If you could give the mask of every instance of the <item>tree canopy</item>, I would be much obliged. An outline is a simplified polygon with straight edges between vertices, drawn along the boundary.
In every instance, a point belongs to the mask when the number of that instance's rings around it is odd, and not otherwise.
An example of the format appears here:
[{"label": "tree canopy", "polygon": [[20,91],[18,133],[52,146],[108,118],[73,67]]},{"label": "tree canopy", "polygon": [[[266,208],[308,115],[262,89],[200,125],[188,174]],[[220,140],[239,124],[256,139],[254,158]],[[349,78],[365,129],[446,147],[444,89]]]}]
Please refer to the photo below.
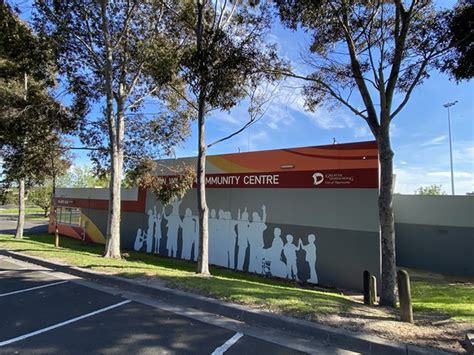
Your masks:
[{"label": "tree canopy", "polygon": [[466,0],[461,0],[455,8],[449,22],[452,50],[446,56],[442,65],[442,69],[447,72],[458,81],[471,79],[474,75],[474,2]]},{"label": "tree canopy", "polygon": [[332,107],[343,106],[366,122],[378,144],[380,165],[379,214],[381,234],[382,270],[381,305],[396,306],[396,281],[395,232],[392,202],[393,180],[393,151],[391,145],[390,126],[392,121],[409,102],[413,90],[429,77],[430,70],[441,66],[443,57],[450,49],[447,11],[437,11],[431,0],[408,0],[356,2],[345,0],[330,1],[320,0],[277,0],[276,4],[283,24],[293,29],[301,28],[311,36],[311,42],[307,51],[302,56],[309,74],[288,72],[287,75],[305,80],[304,95],[308,109],[315,110],[321,105]]}]

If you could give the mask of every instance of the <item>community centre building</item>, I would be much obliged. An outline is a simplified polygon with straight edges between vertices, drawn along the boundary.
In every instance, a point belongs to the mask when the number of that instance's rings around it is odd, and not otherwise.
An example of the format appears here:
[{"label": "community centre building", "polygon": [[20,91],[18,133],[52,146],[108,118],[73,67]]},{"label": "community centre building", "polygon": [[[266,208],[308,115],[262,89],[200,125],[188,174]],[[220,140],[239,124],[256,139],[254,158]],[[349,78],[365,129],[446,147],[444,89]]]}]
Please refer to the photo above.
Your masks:
[{"label": "community centre building", "polygon": [[[206,168],[207,201],[209,209],[209,262],[213,264],[232,269],[324,285],[358,290],[362,289],[362,276],[364,269],[379,278],[381,270],[380,239],[377,203],[379,176],[378,151],[376,141],[217,155],[208,156]],[[189,190],[183,198],[164,206],[151,192],[136,188],[122,191],[121,246],[126,249],[195,261],[197,255],[199,229],[196,188]],[[59,232],[64,235],[96,243],[104,243],[107,225],[108,189],[57,189],[55,200]],[[160,164],[171,165],[179,163],[196,165],[196,158],[162,160]],[[55,226],[50,222],[50,232]]]}]

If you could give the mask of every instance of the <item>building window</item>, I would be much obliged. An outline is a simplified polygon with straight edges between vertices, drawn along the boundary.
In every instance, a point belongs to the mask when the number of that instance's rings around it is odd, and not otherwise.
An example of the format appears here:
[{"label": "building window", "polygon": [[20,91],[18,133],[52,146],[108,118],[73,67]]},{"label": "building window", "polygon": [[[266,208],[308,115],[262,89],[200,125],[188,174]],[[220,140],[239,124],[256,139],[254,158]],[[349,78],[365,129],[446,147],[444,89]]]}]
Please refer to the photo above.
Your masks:
[{"label": "building window", "polygon": [[81,210],[77,208],[58,207],[57,210],[57,222],[60,224],[66,224],[76,226],[80,226],[80,222]]}]

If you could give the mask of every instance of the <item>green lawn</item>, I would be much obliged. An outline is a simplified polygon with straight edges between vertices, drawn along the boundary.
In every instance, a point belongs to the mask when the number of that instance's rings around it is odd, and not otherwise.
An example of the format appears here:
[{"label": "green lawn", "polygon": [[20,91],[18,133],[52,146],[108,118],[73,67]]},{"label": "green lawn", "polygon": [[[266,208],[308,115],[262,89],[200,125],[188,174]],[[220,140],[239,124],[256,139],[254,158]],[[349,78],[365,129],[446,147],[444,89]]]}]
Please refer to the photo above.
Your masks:
[{"label": "green lawn", "polygon": [[[295,316],[299,316],[308,319],[317,319],[319,315],[346,312],[356,305],[354,301],[338,293],[300,287],[294,283],[282,280],[269,279],[264,277],[236,272],[220,268],[211,268],[212,278],[201,277],[195,273],[195,263],[129,251],[127,258],[119,260],[105,259],[101,257],[103,246],[85,243],[65,237],[61,238],[61,248],[57,249],[53,248],[53,237],[49,235],[26,236],[24,240],[16,241],[12,236],[0,234],[0,248],[17,251],[50,260],[55,260],[88,269],[111,273],[126,277],[158,277],[168,286],[238,303]],[[474,323],[474,283],[443,283],[412,280],[412,299],[415,312],[429,312],[444,313],[449,317]]]},{"label": "green lawn", "polygon": [[[45,221],[49,218],[48,217],[44,217],[44,210],[38,207],[33,206],[29,206],[25,208],[25,219],[29,220],[41,221]],[[18,213],[18,208],[16,207],[14,208],[7,208],[9,209],[0,208],[0,215],[11,215],[12,217],[17,215]]]},{"label": "green lawn", "polygon": [[0,235],[0,248],[17,251],[50,260],[56,260],[84,268],[111,273],[126,277],[151,277],[156,276],[165,282],[167,286],[195,292],[201,294],[237,303],[250,305],[287,314],[307,317],[316,319],[321,314],[337,313],[349,310],[354,302],[339,293],[326,292],[313,289],[296,287],[289,282],[264,278],[258,276],[245,274],[219,268],[211,268],[212,278],[201,277],[195,273],[195,263],[129,251],[127,259],[117,260],[105,259],[100,257],[104,246],[83,243],[80,241],[68,238],[61,238],[61,248],[57,249],[53,248],[53,237],[49,235],[38,235],[26,237],[22,240],[17,241],[11,235]]},{"label": "green lawn", "polygon": [[[25,209],[25,213],[26,215],[33,214],[39,214],[44,215],[44,212],[41,208],[37,207],[26,207]],[[0,214],[9,214],[13,215],[18,214],[18,208],[16,207],[14,208],[10,208],[6,209],[0,208]]]},{"label": "green lawn", "polygon": [[454,319],[467,321],[474,324],[474,283],[444,283],[420,281],[412,281],[412,300],[414,312],[439,312],[449,315]]}]

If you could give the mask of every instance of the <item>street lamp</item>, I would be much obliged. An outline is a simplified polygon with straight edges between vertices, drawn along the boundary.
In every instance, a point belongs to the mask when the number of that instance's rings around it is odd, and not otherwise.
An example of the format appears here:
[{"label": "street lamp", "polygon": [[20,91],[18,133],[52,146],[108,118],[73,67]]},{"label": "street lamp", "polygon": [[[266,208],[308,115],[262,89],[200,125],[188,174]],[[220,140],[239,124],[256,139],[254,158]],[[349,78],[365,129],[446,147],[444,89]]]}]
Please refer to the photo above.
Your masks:
[{"label": "street lamp", "polygon": [[448,124],[449,138],[450,158],[451,175],[451,179],[452,195],[456,194],[455,193],[454,182],[453,171],[453,167],[452,148],[451,132],[450,119],[450,107],[451,107],[458,103],[457,99],[456,101],[450,102],[447,103],[443,105],[447,109],[448,115]]}]

